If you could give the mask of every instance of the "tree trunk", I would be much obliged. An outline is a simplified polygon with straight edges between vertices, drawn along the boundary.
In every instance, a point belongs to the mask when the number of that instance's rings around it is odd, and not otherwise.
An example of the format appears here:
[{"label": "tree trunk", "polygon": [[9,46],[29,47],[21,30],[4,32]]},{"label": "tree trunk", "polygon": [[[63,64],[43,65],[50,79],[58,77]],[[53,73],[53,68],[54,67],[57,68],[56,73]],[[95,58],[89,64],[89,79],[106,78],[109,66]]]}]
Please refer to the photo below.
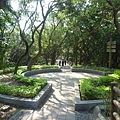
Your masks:
[{"label": "tree trunk", "polygon": [[8,0],[0,0],[0,9],[1,9],[6,5],[7,1]]},{"label": "tree trunk", "polygon": [[29,51],[29,47],[24,35],[24,31],[23,33],[21,29],[20,31],[20,35],[22,39],[23,42],[25,43],[26,49],[25,53],[19,58],[17,62],[15,67],[14,74],[17,74],[18,67],[20,63],[27,54],[28,56]]},{"label": "tree trunk", "polygon": [[49,59],[48,55],[45,55],[45,63],[47,66],[49,62],[48,59]]},{"label": "tree trunk", "polygon": [[30,71],[33,64],[34,63],[35,63],[37,59],[41,56],[41,53],[39,51],[36,56],[35,56],[30,60],[28,64],[27,69],[28,70]]}]

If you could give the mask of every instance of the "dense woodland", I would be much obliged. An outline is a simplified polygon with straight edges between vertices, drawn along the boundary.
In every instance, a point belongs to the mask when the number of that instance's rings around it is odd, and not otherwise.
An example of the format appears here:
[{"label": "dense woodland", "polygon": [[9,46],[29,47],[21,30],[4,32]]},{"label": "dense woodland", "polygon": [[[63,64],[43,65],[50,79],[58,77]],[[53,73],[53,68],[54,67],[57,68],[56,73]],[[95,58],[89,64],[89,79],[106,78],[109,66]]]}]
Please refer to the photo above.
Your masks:
[{"label": "dense woodland", "polygon": [[[119,0],[113,0],[115,1],[107,0],[87,0],[89,1],[83,0],[55,0],[51,1],[47,6],[43,0],[0,0],[0,70],[10,66],[15,66],[15,70],[14,73],[16,73],[18,69],[18,66],[23,65],[27,65],[27,69],[31,70],[32,65],[38,64],[40,65],[45,64],[49,64],[54,65],[57,59],[66,59],[69,63],[71,65],[75,64],[98,66],[104,67],[108,67],[109,54],[106,50],[107,44],[110,40],[117,42],[116,52],[112,53],[112,68],[120,68],[120,4]],[[12,5],[13,1],[17,1],[18,9],[15,9]]]}]

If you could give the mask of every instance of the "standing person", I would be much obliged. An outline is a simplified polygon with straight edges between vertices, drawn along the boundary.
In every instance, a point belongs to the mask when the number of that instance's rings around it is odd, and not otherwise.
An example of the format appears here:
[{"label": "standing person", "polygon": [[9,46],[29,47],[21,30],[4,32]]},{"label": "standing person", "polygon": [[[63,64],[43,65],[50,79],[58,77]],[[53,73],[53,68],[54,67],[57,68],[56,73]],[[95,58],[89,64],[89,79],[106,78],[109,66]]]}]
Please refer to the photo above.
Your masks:
[{"label": "standing person", "polygon": [[59,61],[59,66],[61,66],[61,61]]},{"label": "standing person", "polygon": [[64,63],[66,67],[66,59],[64,62]]},{"label": "standing person", "polygon": [[64,60],[62,60],[62,66],[64,66]]}]

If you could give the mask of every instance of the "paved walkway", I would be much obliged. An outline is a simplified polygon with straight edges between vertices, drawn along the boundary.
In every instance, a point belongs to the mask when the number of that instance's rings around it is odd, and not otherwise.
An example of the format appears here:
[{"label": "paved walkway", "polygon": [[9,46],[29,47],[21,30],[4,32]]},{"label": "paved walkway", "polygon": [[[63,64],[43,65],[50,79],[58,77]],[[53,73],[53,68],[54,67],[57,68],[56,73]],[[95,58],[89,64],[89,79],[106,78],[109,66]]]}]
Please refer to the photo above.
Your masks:
[{"label": "paved walkway", "polygon": [[53,91],[51,94],[37,110],[23,110],[17,113],[16,117],[15,117],[9,120],[93,120],[92,116],[93,115],[87,112],[81,112],[83,113],[75,112],[74,106],[75,108],[75,89],[74,85],[79,82],[79,79],[86,78],[94,77],[98,77],[100,76],[86,73],[78,73],[63,71],[65,72],[57,73],[47,73],[39,74],[31,77],[35,77],[35,78],[39,77],[43,77],[48,78],[48,82],[53,84]]}]

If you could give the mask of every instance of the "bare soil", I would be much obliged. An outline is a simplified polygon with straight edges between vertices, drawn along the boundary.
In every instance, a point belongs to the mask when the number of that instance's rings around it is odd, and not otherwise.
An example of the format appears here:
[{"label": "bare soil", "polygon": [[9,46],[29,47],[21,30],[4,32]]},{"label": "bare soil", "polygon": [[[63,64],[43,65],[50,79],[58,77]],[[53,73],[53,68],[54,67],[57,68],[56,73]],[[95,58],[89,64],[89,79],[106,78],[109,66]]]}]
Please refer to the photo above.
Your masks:
[{"label": "bare soil", "polygon": [[[16,113],[16,112],[20,110],[21,109],[17,106],[12,105],[5,103],[0,102],[0,120],[10,120],[8,119]],[[11,73],[8,74],[4,74],[0,75],[0,85],[2,83],[3,84],[7,84],[11,86],[23,85],[20,83],[19,83],[12,78],[13,74]]]}]

